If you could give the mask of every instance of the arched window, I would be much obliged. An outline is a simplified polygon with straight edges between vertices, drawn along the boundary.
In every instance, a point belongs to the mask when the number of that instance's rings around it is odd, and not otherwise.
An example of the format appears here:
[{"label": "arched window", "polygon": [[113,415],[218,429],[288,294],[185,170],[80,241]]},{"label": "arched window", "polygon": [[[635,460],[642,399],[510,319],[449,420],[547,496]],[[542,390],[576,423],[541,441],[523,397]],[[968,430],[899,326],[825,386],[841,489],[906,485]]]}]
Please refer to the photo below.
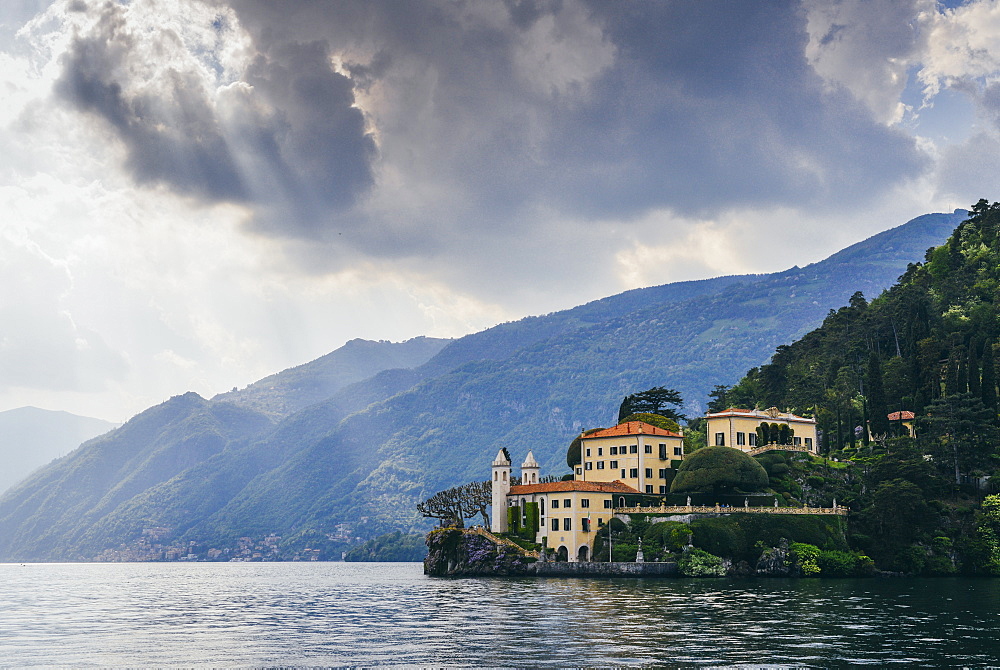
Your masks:
[{"label": "arched window", "polygon": [[494,481],[498,481],[499,479],[499,474],[498,472],[494,472]]},{"label": "arched window", "polygon": [[502,477],[503,481],[506,481],[507,479],[507,475],[506,471],[504,471]]},{"label": "arched window", "polygon": [[620,497],[619,500],[619,507],[625,507],[625,501],[624,497]]}]

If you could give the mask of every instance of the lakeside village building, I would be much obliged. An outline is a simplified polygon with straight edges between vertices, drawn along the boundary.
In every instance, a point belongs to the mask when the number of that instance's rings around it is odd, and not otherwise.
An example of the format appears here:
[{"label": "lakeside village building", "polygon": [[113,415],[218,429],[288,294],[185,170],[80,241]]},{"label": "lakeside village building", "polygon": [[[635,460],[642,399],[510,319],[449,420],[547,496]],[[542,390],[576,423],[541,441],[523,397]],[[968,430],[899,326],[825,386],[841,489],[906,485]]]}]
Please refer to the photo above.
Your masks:
[{"label": "lakeside village building", "polygon": [[[535,528],[535,541],[555,551],[556,561],[591,561],[597,530],[611,519],[617,508],[662,505],[678,468],[684,458],[683,435],[636,420],[581,436],[581,462],[575,467],[572,480],[540,483],[539,466],[530,450],[521,466],[521,485],[511,485],[511,459],[506,449],[501,449],[492,464],[492,511],[490,531],[509,532],[511,523]],[[787,424],[794,432],[793,444],[780,448],[817,453],[816,421],[776,410],[745,410],[732,408],[706,416],[709,445],[730,446],[753,454],[773,449],[775,445],[757,445],[756,428],[762,423]]]}]

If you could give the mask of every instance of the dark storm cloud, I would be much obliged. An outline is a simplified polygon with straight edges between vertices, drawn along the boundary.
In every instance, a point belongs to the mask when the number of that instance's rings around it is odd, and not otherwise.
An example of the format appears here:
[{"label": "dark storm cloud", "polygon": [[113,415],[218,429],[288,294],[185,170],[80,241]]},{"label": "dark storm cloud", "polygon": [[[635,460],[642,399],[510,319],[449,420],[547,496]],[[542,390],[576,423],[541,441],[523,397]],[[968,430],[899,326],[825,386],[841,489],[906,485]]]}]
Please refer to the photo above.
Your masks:
[{"label": "dark storm cloud", "polygon": [[[100,17],[92,29],[76,36],[62,59],[62,74],[56,85],[57,93],[80,109],[94,114],[108,123],[127,149],[126,165],[136,182],[163,184],[179,192],[213,202],[233,201],[255,206],[259,213],[255,225],[274,234],[309,237],[328,223],[332,213],[348,209],[372,186],[375,146],[365,127],[364,115],[356,107],[351,80],[333,70],[327,42],[320,40],[307,43],[283,42],[255,54],[238,82],[249,86],[218,87],[205,81],[203,71],[179,66],[160,68],[153,80],[139,80],[130,65],[144,56],[137,52],[137,39],[158,40],[167,45],[180,39],[169,32],[139,37],[129,26],[126,7],[108,3],[99,8]],[[226,28],[221,18],[215,28]]]},{"label": "dark storm cloud", "polygon": [[[170,70],[152,90],[134,93],[126,91],[128,62],[135,47],[136,38],[128,28],[123,7],[108,3],[103,6],[94,29],[85,35],[77,34],[62,59],[62,75],[56,83],[56,93],[83,110],[93,113],[110,124],[127,148],[127,166],[138,183],[165,183],[181,192],[215,200],[241,200],[246,198],[247,192],[208,101],[193,74]],[[76,11],[86,11],[85,7],[77,7]]]},{"label": "dark storm cloud", "polygon": [[[253,55],[239,82],[249,86],[227,90],[214,102],[182,71],[162,77],[155,90],[133,87],[120,67],[138,39],[122,25],[123,8],[106,6],[100,28],[77,37],[65,58],[60,90],[66,99],[106,120],[125,143],[134,177],[210,200],[235,200],[255,206],[258,227],[274,235],[312,237],[346,230],[355,245],[381,256],[412,248],[412,228],[442,240],[451,229],[531,229],[539,210],[580,219],[628,218],[661,207],[683,214],[711,215],[727,209],[760,206],[838,208],[847,200],[855,206],[920,173],[926,165],[912,138],[882,124],[847,90],[826,85],[807,62],[805,13],[797,2],[718,1],[637,3],[577,2],[325,2],[291,0],[284,2],[245,1],[232,4],[240,25],[251,37]],[[355,101],[359,92],[369,95],[369,112],[379,138],[378,153]],[[379,214],[358,206],[369,193],[379,196]],[[376,183],[376,176],[388,172],[396,181]],[[333,70],[331,55],[343,66]]]},{"label": "dark storm cloud", "polygon": [[564,166],[606,164],[606,171],[564,170],[558,184],[586,209],[602,212],[631,207],[671,206],[685,212],[709,212],[738,205],[828,206],[848,198],[856,204],[880,193],[886,187],[922,171],[925,161],[910,137],[875,122],[868,111],[843,89],[828,90],[806,61],[804,20],[795,3],[736,2],[652,3],[626,6],[594,2],[610,38],[620,49],[615,69],[603,76],[594,103],[565,115],[550,146],[553,158]]},{"label": "dark storm cloud", "polygon": [[416,63],[432,74],[433,91],[397,91],[399,100],[429,100],[440,123],[419,123],[415,109],[411,136],[403,126],[385,142],[404,139],[439,158],[434,167],[443,179],[457,180],[490,220],[514,214],[523,205],[552,205],[584,217],[628,216],[658,206],[689,213],[736,206],[837,206],[846,198],[859,203],[926,168],[912,138],[881,124],[846,90],[827,87],[806,60],[805,14],[797,2],[715,2],[590,3],[587,18],[615,49],[613,63],[591,79],[550,95],[528,86],[515,61],[527,35],[543,21],[563,19],[573,2],[509,2],[505,22],[469,20],[467,3],[237,3],[241,18],[263,44],[306,33],[342,46],[377,44],[381,76],[391,79],[393,67]]}]

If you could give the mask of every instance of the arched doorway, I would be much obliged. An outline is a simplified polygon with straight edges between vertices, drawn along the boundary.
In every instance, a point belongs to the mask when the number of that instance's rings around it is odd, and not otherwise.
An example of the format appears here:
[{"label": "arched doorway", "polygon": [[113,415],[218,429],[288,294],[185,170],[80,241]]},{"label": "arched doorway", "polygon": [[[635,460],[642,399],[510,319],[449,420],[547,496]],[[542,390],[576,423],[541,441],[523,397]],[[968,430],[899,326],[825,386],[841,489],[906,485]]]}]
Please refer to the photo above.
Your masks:
[{"label": "arched doorway", "polygon": [[579,548],[577,558],[578,562],[587,562],[589,559],[589,547],[586,545],[584,545]]},{"label": "arched doorway", "polygon": [[560,546],[556,553],[556,562],[568,562],[568,549],[564,546]]}]

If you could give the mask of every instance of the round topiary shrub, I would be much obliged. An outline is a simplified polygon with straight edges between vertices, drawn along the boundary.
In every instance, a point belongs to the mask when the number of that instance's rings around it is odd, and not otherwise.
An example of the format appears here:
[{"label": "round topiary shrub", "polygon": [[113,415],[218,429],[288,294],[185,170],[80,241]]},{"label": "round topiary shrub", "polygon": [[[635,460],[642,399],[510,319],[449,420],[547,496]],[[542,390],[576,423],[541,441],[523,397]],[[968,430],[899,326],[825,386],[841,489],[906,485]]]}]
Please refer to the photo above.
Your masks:
[{"label": "round topiary shrub", "polygon": [[756,460],[740,450],[728,447],[704,447],[687,457],[680,466],[671,487],[672,493],[707,492],[717,494],[729,492],[751,493],[765,490],[768,485],[768,476],[766,471]]}]

